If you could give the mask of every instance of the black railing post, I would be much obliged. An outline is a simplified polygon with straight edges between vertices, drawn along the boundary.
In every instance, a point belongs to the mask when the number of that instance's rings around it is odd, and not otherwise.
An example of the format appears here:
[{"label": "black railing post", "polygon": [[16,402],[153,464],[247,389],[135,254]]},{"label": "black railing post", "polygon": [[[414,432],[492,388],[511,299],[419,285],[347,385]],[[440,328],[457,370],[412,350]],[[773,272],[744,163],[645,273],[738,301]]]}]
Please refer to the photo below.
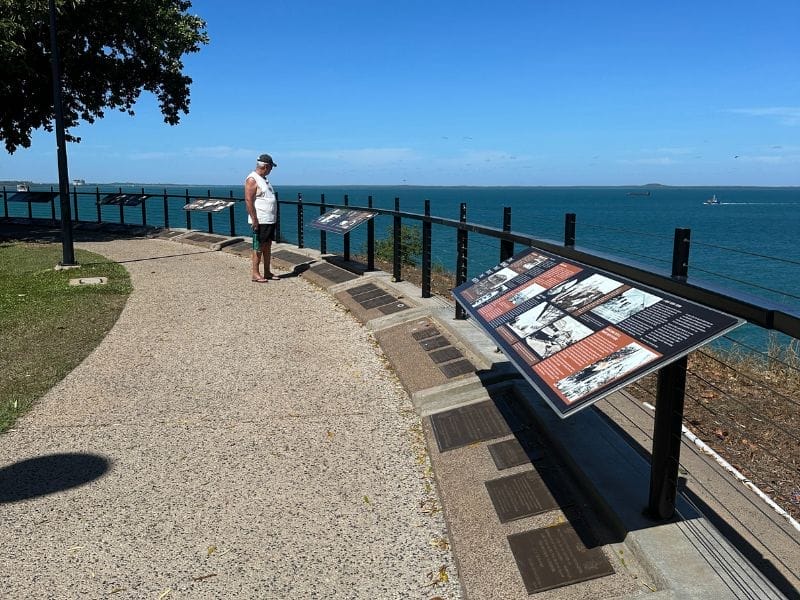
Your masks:
[{"label": "black railing post", "polygon": [[[212,216],[213,214],[210,210],[207,214],[207,228],[209,233],[213,233],[213,225]],[[211,197],[210,190],[207,190],[207,198],[210,199]]]},{"label": "black railing post", "polygon": [[101,202],[100,197],[99,186],[96,186],[96,190],[95,194],[96,198],[97,223],[102,223]]},{"label": "black railing post", "polygon": [[[30,196],[28,196],[27,204],[28,210],[28,218],[31,219],[32,219],[32,208],[30,198]],[[51,192],[53,191],[51,185]]]},{"label": "black railing post", "polygon": [[[327,232],[321,229],[319,230],[320,242],[320,254],[327,254]],[[323,192],[320,197],[320,216],[324,215],[326,211],[325,202],[325,195]]]},{"label": "black railing post", "polygon": [[[432,227],[429,219],[424,219],[422,225],[422,298],[431,298],[431,231]],[[430,200],[425,199],[424,204],[424,213],[426,217],[430,217]]]},{"label": "black railing post", "polygon": [[[235,236],[235,216],[234,212],[235,204],[231,204],[229,208],[229,214],[230,234],[231,238]],[[233,200],[233,190],[229,190],[229,197],[232,202]]]},{"label": "black railing post", "polygon": [[[121,197],[120,199],[119,210],[119,214],[120,224],[124,224],[125,217],[124,216],[124,207],[125,203],[123,199]],[[121,195],[122,193],[122,188],[120,187],[119,186],[118,190]]]},{"label": "black railing post", "polygon": [[141,192],[142,198],[141,204],[142,218],[142,227],[146,227],[147,225],[146,201],[144,188],[143,187]]},{"label": "black railing post", "polygon": [[[186,226],[187,230],[191,229],[191,211],[189,210],[185,210],[186,222]],[[185,204],[189,204],[190,200],[189,197],[189,193],[188,189],[185,189]]]},{"label": "black railing post", "polygon": [[304,213],[303,204],[302,193],[297,193],[297,219],[298,241],[297,245],[299,249],[304,247],[304,234],[303,230],[304,224]]},{"label": "black railing post", "polygon": [[[56,223],[55,198],[55,196],[51,196],[51,219],[53,223]],[[68,192],[64,198],[59,193],[59,206],[64,201],[69,202],[69,197]],[[62,208],[61,212],[62,216],[65,212]],[[52,186],[51,187],[51,191],[53,191]]]},{"label": "black railing post", "polygon": [[170,229],[169,216],[169,212],[168,197],[166,188],[164,188],[163,193],[163,201],[164,223],[164,229]]},{"label": "black railing post", "polygon": [[[514,244],[511,240],[501,239],[500,246],[500,263],[512,257],[514,253]],[[504,207],[503,212],[503,221],[502,228],[504,232],[511,232],[511,207]]]},{"label": "black railing post", "polygon": [[396,282],[402,281],[401,262],[401,229],[402,225],[401,218],[399,214],[400,210],[400,201],[399,197],[395,197],[395,214],[393,218],[393,280]]},{"label": "black railing post", "polygon": [[[457,251],[456,274],[456,287],[466,282],[467,276],[468,250],[468,233],[466,229],[459,228],[457,232]],[[456,303],[455,319],[462,320],[467,318],[466,312],[460,304]],[[460,203],[460,215],[459,219],[461,223],[466,223],[466,203]]]},{"label": "black railing post", "polygon": [[[343,257],[345,261],[350,261],[350,232],[343,233]],[[349,207],[349,198],[348,194],[344,194],[344,205]]]},{"label": "black railing post", "polygon": [[279,194],[276,190],[275,194],[276,202],[276,216],[275,239],[275,243],[280,243],[282,238],[281,237],[281,218],[280,213],[281,211],[279,198]]},{"label": "black railing post", "polygon": [[672,271],[672,278],[681,281],[686,281],[688,274],[688,268],[690,241],[690,229],[686,228],[676,228],[674,236]]},{"label": "black railing post", "polygon": [[564,245],[568,247],[574,247],[575,243],[576,225],[576,213],[567,213],[565,216],[565,230]]},{"label": "black railing post", "polygon": [[73,204],[74,220],[76,223],[79,222],[78,203],[78,196],[77,187],[73,187]]},{"label": "black railing post", "polygon": [[[688,360],[685,356],[658,370],[656,408],[654,421],[649,502],[646,513],[651,517],[660,520],[670,519],[674,515],[677,492],[687,367]],[[675,229],[672,276],[676,280],[685,281],[688,273],[688,265],[690,229]]]},{"label": "black railing post", "polygon": [[[372,218],[367,221],[367,271],[375,271],[375,241],[374,218]],[[368,197],[368,208],[373,208],[373,198],[370,194]]]},{"label": "black railing post", "polygon": [[4,212],[4,217],[8,219],[8,209],[7,192],[5,186],[3,186],[3,192]]}]

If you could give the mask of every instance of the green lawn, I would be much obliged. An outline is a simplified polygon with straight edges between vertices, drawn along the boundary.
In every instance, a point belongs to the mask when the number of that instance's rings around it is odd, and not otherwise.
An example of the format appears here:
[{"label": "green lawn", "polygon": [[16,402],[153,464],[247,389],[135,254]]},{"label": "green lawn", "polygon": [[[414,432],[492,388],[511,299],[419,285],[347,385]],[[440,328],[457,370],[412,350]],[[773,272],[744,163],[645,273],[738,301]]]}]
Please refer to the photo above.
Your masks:
[{"label": "green lawn", "polygon": [[[76,249],[75,257],[81,268],[57,271],[53,268],[62,258],[61,244],[32,244],[11,242],[0,244],[0,432],[6,431],[34,402],[82,361],[100,342],[116,321],[132,289],[127,271],[121,266],[93,253]],[[108,284],[69,286],[69,279],[107,276]]]}]

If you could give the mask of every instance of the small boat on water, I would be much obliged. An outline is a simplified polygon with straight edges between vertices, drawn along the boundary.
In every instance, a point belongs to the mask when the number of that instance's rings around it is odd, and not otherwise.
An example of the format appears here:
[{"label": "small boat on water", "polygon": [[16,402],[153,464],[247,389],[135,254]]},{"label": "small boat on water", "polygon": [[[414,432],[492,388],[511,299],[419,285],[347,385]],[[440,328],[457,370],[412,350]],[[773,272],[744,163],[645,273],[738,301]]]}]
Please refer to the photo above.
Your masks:
[{"label": "small boat on water", "polygon": [[719,205],[720,203],[715,194],[712,197],[705,200],[704,204],[709,205]]},{"label": "small boat on water", "polygon": [[628,192],[627,195],[630,196],[650,196],[652,192],[648,191],[641,191],[639,192]]},{"label": "small boat on water", "polygon": [[26,183],[18,183],[16,187],[16,191],[19,192],[26,192],[30,191],[29,185]]},{"label": "small boat on water", "polygon": [[85,185],[85,183],[86,183],[84,179],[74,179],[72,182],[74,186]]}]

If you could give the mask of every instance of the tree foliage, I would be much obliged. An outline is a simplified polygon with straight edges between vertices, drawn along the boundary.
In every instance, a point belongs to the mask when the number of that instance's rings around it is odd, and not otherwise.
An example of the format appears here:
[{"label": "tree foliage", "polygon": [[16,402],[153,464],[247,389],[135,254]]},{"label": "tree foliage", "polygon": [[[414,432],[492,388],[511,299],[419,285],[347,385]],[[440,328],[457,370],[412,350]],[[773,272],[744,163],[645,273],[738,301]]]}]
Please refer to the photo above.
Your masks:
[{"label": "tree foliage", "polygon": [[[188,114],[190,77],[183,74],[182,55],[198,51],[208,40],[204,20],[187,12],[192,2],[180,0],[56,0],[58,43],[61,64],[63,117],[68,141],[81,141],[68,132],[81,121],[92,123],[108,109],[116,109],[134,115],[133,107],[142,91],[146,90],[156,95],[165,122],[174,125],[180,121],[180,113]],[[19,147],[29,147],[32,131],[41,128],[52,132],[54,112],[50,43],[49,0],[0,0],[0,137],[11,154]]]},{"label": "tree foliage", "polygon": [[[422,241],[421,228],[407,225],[401,225],[400,236],[400,261],[402,265],[411,266],[416,266],[418,257],[422,255]],[[394,231],[393,226],[389,225],[386,230],[386,237],[376,240],[375,245],[375,253],[377,258],[386,262],[393,262],[394,258]]]}]

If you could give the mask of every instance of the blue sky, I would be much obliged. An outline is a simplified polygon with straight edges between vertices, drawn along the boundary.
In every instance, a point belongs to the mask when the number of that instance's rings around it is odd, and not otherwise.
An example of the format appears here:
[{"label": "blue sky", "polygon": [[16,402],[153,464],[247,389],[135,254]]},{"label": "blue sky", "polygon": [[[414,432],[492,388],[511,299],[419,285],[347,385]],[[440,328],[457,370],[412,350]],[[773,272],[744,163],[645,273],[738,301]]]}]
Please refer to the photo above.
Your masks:
[{"label": "blue sky", "polygon": [[[399,3],[362,0],[278,0],[271,2],[197,0],[190,11],[206,19],[211,44],[185,59],[185,72],[193,78],[190,111],[175,128],[164,124],[153,97],[143,92],[134,118],[114,111],[100,121],[74,130],[84,141],[68,145],[69,176],[92,182],[126,181],[154,183],[239,184],[260,152],[270,152],[278,165],[270,179],[279,184],[468,185],[625,185],[657,182],[670,185],[800,185],[800,1],[717,0],[664,2],[620,0],[526,0],[497,2],[414,0]],[[57,181],[54,133],[36,132],[31,148],[0,156],[0,179]]]}]

